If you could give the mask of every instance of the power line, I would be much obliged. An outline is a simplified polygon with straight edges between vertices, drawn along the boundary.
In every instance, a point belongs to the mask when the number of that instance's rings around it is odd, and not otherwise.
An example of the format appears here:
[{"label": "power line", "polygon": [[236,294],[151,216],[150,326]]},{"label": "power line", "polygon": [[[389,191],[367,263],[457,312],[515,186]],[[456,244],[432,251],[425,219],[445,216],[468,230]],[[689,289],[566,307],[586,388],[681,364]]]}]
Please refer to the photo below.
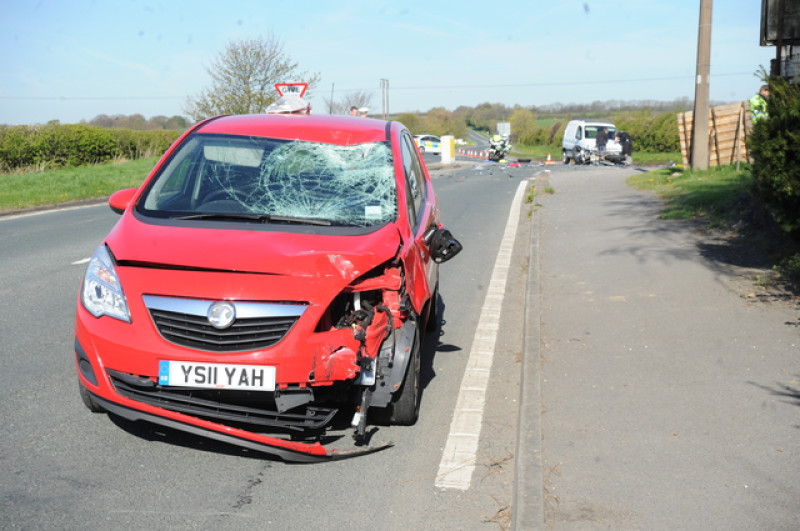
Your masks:
[{"label": "power line", "polygon": [[[534,87],[587,85],[652,82],[686,80],[689,81],[694,81],[694,75],[686,74],[688,75],[676,76],[625,79],[592,80],[570,81],[560,81],[529,83],[501,84],[496,83],[481,85],[451,85],[411,86],[393,85],[391,90],[443,90],[466,89],[503,88],[519,88]],[[743,76],[745,75],[752,76],[753,72],[741,73],[734,73],[712,74],[712,78]],[[345,88],[339,90],[350,91],[374,91],[373,88]]]},{"label": "power line", "polygon": [[[673,76],[642,78],[597,80],[563,81],[528,83],[467,85],[427,85],[412,86],[392,85],[392,91],[409,90],[436,90],[510,88],[546,87],[551,86],[578,86],[608,84],[693,80],[695,75],[684,75],[680,76]],[[132,100],[181,100],[185,97],[171,96],[0,96],[0,100],[16,100],[49,101],[62,100],[89,101],[105,100],[109,101]],[[740,72],[735,73],[711,74],[711,78],[732,77],[748,75],[753,76],[752,72]],[[338,90],[349,91],[374,91],[374,88],[347,88]]]}]

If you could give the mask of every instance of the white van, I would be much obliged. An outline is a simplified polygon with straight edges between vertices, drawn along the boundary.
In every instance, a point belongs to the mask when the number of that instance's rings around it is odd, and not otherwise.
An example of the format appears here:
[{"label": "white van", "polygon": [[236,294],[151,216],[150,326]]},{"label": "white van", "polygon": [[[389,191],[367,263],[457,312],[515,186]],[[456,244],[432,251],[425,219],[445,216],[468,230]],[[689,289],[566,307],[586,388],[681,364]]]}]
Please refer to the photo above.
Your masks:
[{"label": "white van", "polygon": [[[565,130],[562,145],[562,160],[564,164],[569,164],[570,160],[574,160],[576,164],[587,164],[593,161],[608,160],[614,162],[627,162],[622,147],[615,139],[616,128],[613,123],[605,121],[583,120],[571,120]],[[596,144],[597,135],[604,129],[608,139],[604,154],[597,153]]]}]

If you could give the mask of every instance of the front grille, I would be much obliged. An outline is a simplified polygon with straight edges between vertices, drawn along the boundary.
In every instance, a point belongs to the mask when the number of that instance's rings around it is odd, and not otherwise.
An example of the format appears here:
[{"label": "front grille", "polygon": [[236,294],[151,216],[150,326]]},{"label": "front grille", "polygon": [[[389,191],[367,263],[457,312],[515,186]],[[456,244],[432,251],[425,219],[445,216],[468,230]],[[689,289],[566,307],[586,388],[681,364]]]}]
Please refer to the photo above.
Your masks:
[{"label": "front grille", "polygon": [[208,309],[214,302],[209,301],[149,296],[145,296],[144,301],[159,332],[167,340],[175,344],[195,349],[217,352],[236,352],[267,348],[279,342],[288,332],[304,311],[305,306],[296,304],[261,303],[242,302],[234,303],[237,317],[229,327],[222,329],[216,328],[210,324],[207,315]]},{"label": "front grille", "polygon": [[176,344],[192,348],[219,352],[242,351],[265,348],[273,345],[282,339],[298,318],[275,317],[238,319],[228,328],[221,330],[212,327],[206,318],[192,315],[160,310],[150,310],[151,315],[159,331],[164,338]]},{"label": "front grille", "polygon": [[307,405],[295,408],[290,412],[279,412],[275,406],[272,393],[225,390],[178,389],[160,386],[147,379],[108,369],[107,372],[116,390],[121,396],[150,405],[236,427],[248,426],[260,429],[278,428],[292,432],[298,431],[302,432],[320,430],[329,424],[338,409]]}]

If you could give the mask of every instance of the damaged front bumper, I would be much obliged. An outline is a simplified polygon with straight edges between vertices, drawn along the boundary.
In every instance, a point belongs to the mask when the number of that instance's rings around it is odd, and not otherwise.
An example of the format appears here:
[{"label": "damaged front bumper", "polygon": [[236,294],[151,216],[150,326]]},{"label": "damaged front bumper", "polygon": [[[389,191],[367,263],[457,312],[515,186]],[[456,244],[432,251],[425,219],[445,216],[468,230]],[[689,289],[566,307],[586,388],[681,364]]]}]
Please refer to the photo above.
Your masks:
[{"label": "damaged front bumper", "polygon": [[254,433],[164,410],[158,413],[147,411],[148,406],[139,406],[135,409],[113,402],[92,394],[92,398],[98,405],[109,413],[133,422],[144,421],[183,432],[229,444],[277,457],[287,462],[308,463],[338,460],[373,453],[393,446],[392,442],[371,446],[357,446],[347,449],[334,449],[325,447],[319,442],[308,443],[283,439]]}]

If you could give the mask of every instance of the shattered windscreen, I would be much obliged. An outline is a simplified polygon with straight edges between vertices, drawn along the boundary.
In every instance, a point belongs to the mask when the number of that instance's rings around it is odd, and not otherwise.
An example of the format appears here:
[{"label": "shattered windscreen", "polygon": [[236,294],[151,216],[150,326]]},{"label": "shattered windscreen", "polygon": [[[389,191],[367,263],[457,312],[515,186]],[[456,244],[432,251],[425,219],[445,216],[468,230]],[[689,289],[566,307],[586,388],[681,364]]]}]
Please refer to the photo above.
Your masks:
[{"label": "shattered windscreen", "polygon": [[384,141],[346,146],[300,141],[221,135],[195,135],[185,141],[145,193],[142,212],[149,215],[187,219],[211,218],[214,214],[229,214],[228,219],[237,219],[235,215],[256,217],[264,222],[286,220],[324,225],[371,226],[394,220],[397,208],[395,179],[390,146]]}]

